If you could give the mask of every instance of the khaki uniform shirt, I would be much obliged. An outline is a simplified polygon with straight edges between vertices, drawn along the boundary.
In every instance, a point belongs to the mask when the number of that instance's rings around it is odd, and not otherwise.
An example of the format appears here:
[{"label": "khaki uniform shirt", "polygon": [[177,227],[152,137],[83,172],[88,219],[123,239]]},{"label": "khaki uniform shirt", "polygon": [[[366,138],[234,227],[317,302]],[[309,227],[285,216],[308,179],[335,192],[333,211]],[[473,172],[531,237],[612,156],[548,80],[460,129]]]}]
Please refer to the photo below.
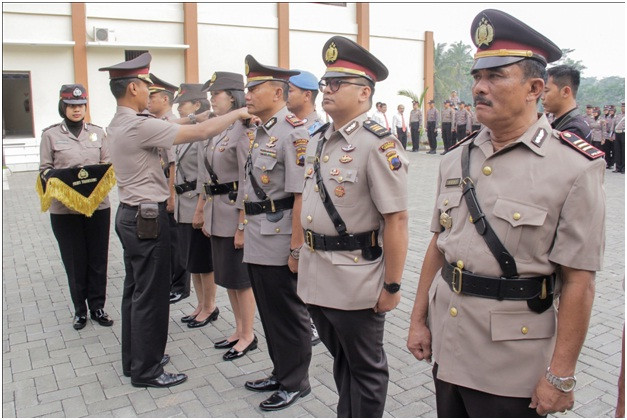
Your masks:
[{"label": "khaki uniform shirt", "polygon": [[453,123],[455,119],[455,110],[449,107],[450,108],[444,108],[441,114],[442,119],[442,123]]},{"label": "khaki uniform shirt", "polygon": [[591,137],[589,141],[600,142],[604,139],[604,135],[606,123],[604,117],[600,116],[595,121],[594,117],[589,124],[591,132]]},{"label": "khaki uniform shirt", "polygon": [[419,109],[412,109],[410,112],[410,120],[409,118],[410,123],[415,122],[423,123],[422,122],[422,111]]},{"label": "khaki uniform shirt", "polygon": [[472,118],[471,113],[464,109],[460,109],[455,112],[455,126],[464,125],[466,126],[466,131],[471,131],[471,122]]},{"label": "khaki uniform shirt", "polygon": [[[40,145],[40,171],[47,169],[63,169],[110,162],[109,154],[108,141],[102,128],[91,124],[85,123],[77,139],[69,130],[63,122],[43,130]],[[53,199],[50,206],[50,214],[81,214],[68,208],[57,200]],[[104,209],[111,207],[107,196],[96,210]]]},{"label": "khaki uniform shirt", "polygon": [[203,229],[209,234],[221,237],[234,237],[239,223],[239,210],[243,207],[244,193],[240,193],[244,184],[244,169],[248,154],[250,143],[248,133],[253,133],[252,129],[245,127],[242,122],[236,122],[223,132],[209,140],[208,144],[200,155],[199,168],[199,179],[198,188],[202,188],[203,183],[209,184],[211,180],[203,160],[207,159],[218,178],[218,183],[223,184],[239,181],[238,194],[236,200],[232,202],[228,194],[224,194],[213,196],[207,194],[204,209],[204,224]]},{"label": "khaki uniform shirt", "polygon": [[439,112],[435,107],[431,109],[428,109],[427,112],[427,122],[435,122],[437,127],[437,125],[439,121]]},{"label": "khaki uniform shirt", "polygon": [[[198,176],[198,155],[201,154],[207,141],[200,141],[192,143],[179,144],[169,149],[174,151],[175,157],[175,185],[191,182],[197,180]],[[176,221],[180,223],[192,223],[193,218],[198,200],[199,193],[197,184],[197,189],[188,191],[181,194],[175,193],[175,201],[174,216]]]},{"label": "khaki uniform shirt", "polygon": [[604,118],[606,123],[605,125],[604,138],[614,140],[613,130],[614,118],[610,115],[604,116]]},{"label": "khaki uniform shirt", "polygon": [[[302,193],[304,155],[309,136],[307,130],[302,126],[294,127],[285,119],[288,114],[287,108],[283,107],[271,118],[257,128],[251,150],[252,164],[252,175],[269,198],[276,200],[288,197],[295,193]],[[275,222],[269,220],[266,213],[255,215],[246,215],[244,256],[242,260],[246,263],[274,266],[286,266],[289,257],[292,228],[292,209],[283,210],[283,217]],[[244,200],[255,202],[260,200],[255,194],[247,173],[244,188]]]},{"label": "khaki uniform shirt", "polygon": [[[590,160],[572,147],[561,143],[558,131],[552,129],[543,115],[520,138],[497,153],[493,152],[489,129],[484,128],[474,140],[476,146],[471,151],[470,172],[482,210],[503,245],[514,256],[520,278],[545,275],[555,272],[558,265],[585,270],[596,271],[601,270],[605,236],[605,202],[604,183],[605,163],[603,159]],[[553,306],[541,314],[530,311],[525,301],[498,300],[453,293],[438,271],[429,293],[429,321],[434,359],[439,365],[438,378],[447,382],[497,395],[529,398],[549,364],[555,344],[557,311]],[[461,178],[461,145],[444,156],[440,166],[436,201],[430,231],[439,233],[437,246],[449,263],[463,261],[464,269],[480,275],[498,277],[502,275],[499,265],[469,219],[469,213],[458,182]],[[439,219],[442,212],[447,212],[452,219],[452,227],[442,230]]]},{"label": "khaki uniform shirt", "polygon": [[[327,139],[321,154],[320,165],[321,175],[328,194],[347,227],[348,233],[360,233],[380,229],[379,244],[382,244],[384,222],[382,214],[407,210],[407,180],[408,160],[400,142],[392,135],[381,138],[364,128],[363,123],[368,117],[365,113],[336,131],[331,125],[325,132],[317,134],[311,141],[307,148],[301,220],[304,229],[309,229],[319,234],[338,236],[336,229],[325,209],[319,194],[315,191],[316,181],[313,165],[318,142]],[[363,259],[361,250],[349,251],[310,251],[305,244],[300,253],[297,293],[305,303],[345,310],[355,310],[374,308],[383,286],[385,253],[374,261]],[[402,166],[392,170],[389,160],[393,154],[399,157]],[[353,159],[343,164],[345,156]]]},{"label": "khaki uniform shirt", "polygon": [[617,133],[624,133],[625,131],[625,115],[621,113],[616,113],[614,119],[614,132]]},{"label": "khaki uniform shirt", "polygon": [[181,126],[148,116],[141,116],[129,107],[118,106],[115,114],[107,129],[112,161],[116,175],[120,202],[130,205],[137,205],[143,202],[165,202],[169,196],[169,189],[160,164],[158,148],[171,148]]}]

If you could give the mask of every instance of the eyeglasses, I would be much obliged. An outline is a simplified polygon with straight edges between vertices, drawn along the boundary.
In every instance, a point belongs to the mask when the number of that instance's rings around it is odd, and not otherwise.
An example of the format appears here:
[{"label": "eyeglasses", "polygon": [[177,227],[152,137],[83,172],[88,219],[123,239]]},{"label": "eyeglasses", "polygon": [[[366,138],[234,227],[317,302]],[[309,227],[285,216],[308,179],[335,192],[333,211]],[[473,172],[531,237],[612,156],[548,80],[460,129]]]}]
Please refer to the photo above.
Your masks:
[{"label": "eyeglasses", "polygon": [[338,91],[342,85],[347,85],[366,86],[365,84],[355,83],[336,78],[321,80],[318,84],[320,92],[324,92],[324,89],[328,86],[331,92],[334,93]]}]

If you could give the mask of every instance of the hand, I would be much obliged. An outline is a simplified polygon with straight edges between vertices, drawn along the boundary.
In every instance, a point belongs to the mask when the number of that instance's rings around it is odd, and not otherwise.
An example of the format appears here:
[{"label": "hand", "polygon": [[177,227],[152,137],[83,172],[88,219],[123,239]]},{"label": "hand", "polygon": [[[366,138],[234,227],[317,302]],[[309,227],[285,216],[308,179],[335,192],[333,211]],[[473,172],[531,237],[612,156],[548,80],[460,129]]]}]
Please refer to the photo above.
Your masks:
[{"label": "hand", "polygon": [[244,231],[237,230],[234,237],[234,248],[237,249],[242,249],[244,246]]},{"label": "hand", "polygon": [[203,228],[204,222],[204,212],[202,211],[195,211],[192,221],[192,227],[195,229],[199,229]]},{"label": "hand", "polygon": [[382,289],[378,300],[373,310],[377,313],[382,313],[390,311],[396,307],[400,301],[401,295],[400,291],[396,293],[392,294],[388,293],[385,289]]},{"label": "hand", "polygon": [[431,364],[431,357],[432,353],[431,344],[431,334],[429,329],[425,322],[419,322],[417,323],[411,322],[407,342],[407,347],[417,360],[425,360]]},{"label": "hand", "polygon": [[552,385],[543,377],[539,381],[533,393],[529,407],[536,410],[539,415],[544,416],[550,413],[562,412],[566,410],[570,410],[574,405],[574,392],[570,392],[566,393],[557,389]]},{"label": "hand", "polygon": [[204,228],[203,226],[201,229],[201,230],[204,235],[208,238],[212,237],[211,236]]},{"label": "hand", "polygon": [[298,273],[298,260],[295,259],[290,255],[288,259],[288,267],[292,273]]},{"label": "hand", "polygon": [[253,118],[254,116],[248,112],[248,108],[245,106],[240,108],[237,110],[240,119],[244,120]]},{"label": "hand", "polygon": [[167,200],[166,205],[166,209],[168,213],[173,213],[174,211],[175,204],[175,200],[174,196],[171,195]]},{"label": "hand", "polygon": [[200,123],[205,121],[209,118],[211,114],[211,110],[208,110],[196,115],[196,119],[197,123]]},{"label": "hand", "polygon": [[256,126],[260,126],[262,123],[261,119],[258,117],[253,115],[249,122],[249,127]]}]

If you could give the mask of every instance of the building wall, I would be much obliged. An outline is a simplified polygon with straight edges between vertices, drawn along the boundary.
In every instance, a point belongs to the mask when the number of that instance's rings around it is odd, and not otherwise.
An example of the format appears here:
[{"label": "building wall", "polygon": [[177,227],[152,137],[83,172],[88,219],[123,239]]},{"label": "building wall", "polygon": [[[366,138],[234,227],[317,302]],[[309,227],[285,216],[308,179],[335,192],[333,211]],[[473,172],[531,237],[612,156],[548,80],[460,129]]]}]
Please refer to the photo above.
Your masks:
[{"label": "building wall", "polygon": [[[91,122],[106,127],[117,107],[108,87],[108,74],[97,69],[124,60],[124,50],[149,50],[154,58],[150,70],[161,78],[174,84],[185,83],[184,15],[182,3],[151,3],[150,8],[142,3],[86,3],[87,71]],[[3,3],[3,71],[31,71],[35,138],[20,141],[28,144],[18,151],[19,157],[6,159],[12,169],[35,169],[38,162],[39,137],[43,128],[61,120],[57,112],[58,92],[61,84],[74,82],[74,64],[71,8],[69,3],[33,4]],[[279,65],[278,36],[279,21],[276,3],[198,3],[197,7],[199,83],[204,83],[216,71],[232,71],[244,74],[244,58],[248,53],[264,64]],[[424,29],[413,28],[410,16],[391,22],[381,22],[377,17],[384,4],[370,4],[370,50],[389,67],[389,78],[377,85],[374,101],[387,101],[390,120],[398,102],[410,107],[410,101],[395,94],[400,89],[409,89],[421,94],[423,86]],[[346,7],[313,3],[290,3],[289,8],[289,67],[310,71],[320,78],[325,68],[322,60],[322,46],[331,35],[342,35],[356,41],[359,29],[356,20],[356,4],[347,2]],[[94,26],[112,29],[114,39],[108,43],[95,43],[93,37]],[[36,46],[14,45],[14,41],[35,41]],[[10,155],[5,139],[4,156]],[[15,164],[20,159],[27,164]],[[318,104],[319,114],[324,112]]]}]

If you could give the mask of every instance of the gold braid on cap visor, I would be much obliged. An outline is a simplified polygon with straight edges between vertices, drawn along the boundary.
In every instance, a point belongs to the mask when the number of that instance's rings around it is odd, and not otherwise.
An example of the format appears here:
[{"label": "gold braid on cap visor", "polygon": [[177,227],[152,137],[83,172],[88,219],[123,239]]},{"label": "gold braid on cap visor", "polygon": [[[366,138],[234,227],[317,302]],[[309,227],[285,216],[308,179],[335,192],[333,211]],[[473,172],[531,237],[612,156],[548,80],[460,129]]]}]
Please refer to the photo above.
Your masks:
[{"label": "gold braid on cap visor", "polygon": [[489,57],[510,56],[515,56],[529,58],[534,58],[539,59],[545,62],[547,61],[541,55],[537,54],[530,50],[524,50],[502,49],[497,50],[492,50],[477,52],[474,56],[474,60],[481,58]]},{"label": "gold braid on cap visor", "polygon": [[326,71],[333,72],[338,72],[354,74],[365,77],[370,77],[364,72],[359,70],[342,67],[327,67]]}]

